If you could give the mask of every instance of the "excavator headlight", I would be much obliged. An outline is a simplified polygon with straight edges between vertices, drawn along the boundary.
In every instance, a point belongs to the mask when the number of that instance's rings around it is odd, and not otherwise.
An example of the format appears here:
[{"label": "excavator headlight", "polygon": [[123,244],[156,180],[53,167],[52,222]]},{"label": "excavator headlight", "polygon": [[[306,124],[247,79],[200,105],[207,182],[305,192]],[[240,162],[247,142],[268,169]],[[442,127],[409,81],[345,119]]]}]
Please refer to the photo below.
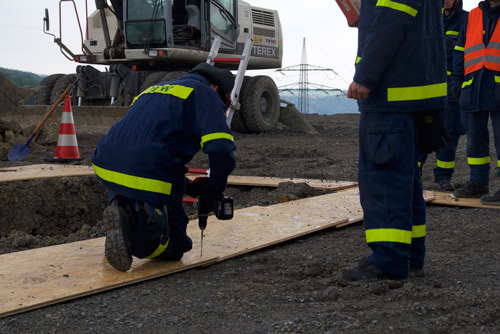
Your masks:
[{"label": "excavator headlight", "polygon": [[148,56],[151,57],[158,57],[158,50],[151,50],[148,52]]}]

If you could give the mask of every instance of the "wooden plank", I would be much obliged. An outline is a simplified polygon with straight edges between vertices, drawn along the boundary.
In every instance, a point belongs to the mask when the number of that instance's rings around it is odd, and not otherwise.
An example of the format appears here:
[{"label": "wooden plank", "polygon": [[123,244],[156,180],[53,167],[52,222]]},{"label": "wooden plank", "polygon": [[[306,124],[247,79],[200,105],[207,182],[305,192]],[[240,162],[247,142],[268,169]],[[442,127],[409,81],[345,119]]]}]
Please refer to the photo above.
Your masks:
[{"label": "wooden plank", "polygon": [[0,182],[18,181],[34,179],[73,176],[94,175],[94,169],[90,166],[75,165],[53,164],[39,164],[37,165],[28,165],[24,166],[0,168]]},{"label": "wooden plank", "polygon": [[[0,168],[0,182],[16,181],[33,179],[72,176],[94,175],[93,167],[89,166],[56,164],[40,164],[36,165],[30,165],[4,168]],[[254,186],[269,187],[278,187],[279,183],[284,182],[305,183],[317,189],[340,190],[356,186],[355,182],[327,180],[306,179],[298,178],[283,178],[269,177],[247,176],[237,176],[231,175],[228,179],[228,185]],[[188,174],[187,176],[192,179],[201,176],[198,174]]]},{"label": "wooden plank", "polygon": [[485,205],[481,204],[479,198],[459,198],[455,197],[452,193],[434,192],[429,191],[429,193],[433,193],[435,199],[431,201],[432,204],[452,206],[463,207],[481,208],[500,209],[500,206]]},{"label": "wooden plank", "polygon": [[[235,219],[228,221],[219,221],[213,216],[209,217],[208,225],[205,231],[203,257],[200,256],[200,233],[196,219],[188,224],[188,234],[193,240],[193,249],[185,255],[181,262],[166,262],[134,259],[132,269],[125,273],[119,272],[110,267],[104,258],[104,238],[100,238],[8,254],[0,255],[0,318],[57,303],[138,282],[192,268],[198,266],[204,266],[330,227],[359,219],[359,209],[350,209],[342,206],[359,206],[359,200],[352,194],[344,197],[341,192],[278,204],[267,207],[253,207],[235,211]],[[345,199],[346,203],[341,205],[331,205],[337,198]],[[350,213],[350,217],[345,217],[344,213]]]},{"label": "wooden plank", "polygon": [[[104,238],[100,238],[8,254],[0,255],[0,318],[57,303],[150,279],[201,266],[205,266],[324,229],[345,226],[362,220],[363,215],[359,200],[359,191],[357,187],[330,194],[297,200],[265,207],[256,206],[235,211],[234,220],[220,221],[211,215],[205,233],[203,258],[200,253],[200,233],[196,219],[191,221],[188,227],[188,235],[193,239],[193,249],[185,255],[181,261],[167,262],[134,259],[131,270],[125,273],[114,270],[104,258]],[[434,198],[432,193],[425,193],[426,201]]]}]

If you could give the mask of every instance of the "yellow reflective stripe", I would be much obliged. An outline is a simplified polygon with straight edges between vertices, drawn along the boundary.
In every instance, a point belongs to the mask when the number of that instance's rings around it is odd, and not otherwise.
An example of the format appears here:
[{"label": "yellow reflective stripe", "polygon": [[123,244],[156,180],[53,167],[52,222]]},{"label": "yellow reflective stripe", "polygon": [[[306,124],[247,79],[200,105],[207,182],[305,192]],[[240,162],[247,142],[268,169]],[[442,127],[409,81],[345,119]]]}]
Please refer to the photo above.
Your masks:
[{"label": "yellow reflective stripe", "polygon": [[465,51],[465,48],[457,45],[458,46],[455,46],[454,50],[461,51]]},{"label": "yellow reflective stripe", "polygon": [[422,162],[419,161],[418,163],[418,167],[421,168],[423,168],[423,166]]},{"label": "yellow reflective stripe", "polygon": [[469,166],[470,165],[479,165],[488,164],[492,161],[491,160],[490,156],[486,156],[488,157],[478,158],[473,158],[469,157],[467,158]]},{"label": "yellow reflective stripe", "polygon": [[459,31],[448,31],[447,30],[446,35],[450,35],[457,36],[459,35]]},{"label": "yellow reflective stripe", "polygon": [[447,75],[451,75],[451,71],[447,71]]},{"label": "yellow reflective stripe", "polygon": [[227,139],[233,141],[235,141],[234,140],[233,136],[227,133],[221,133],[213,133],[206,135],[201,138],[201,147],[203,147],[205,143],[211,140],[222,139]]},{"label": "yellow reflective stripe", "polygon": [[498,167],[500,167],[500,160],[498,161],[497,162]]},{"label": "yellow reflective stripe", "polygon": [[412,238],[418,238],[426,236],[426,225],[415,225],[417,226],[413,226],[412,231]]},{"label": "yellow reflective stripe", "polygon": [[418,11],[410,6],[393,1],[389,0],[378,0],[376,6],[381,6],[386,7],[406,13],[414,17],[417,15]]},{"label": "yellow reflective stripe", "polygon": [[422,100],[427,99],[447,96],[447,82],[437,84],[422,86],[406,87],[392,88],[388,88],[387,93],[388,97],[387,98],[388,102],[403,101]]},{"label": "yellow reflective stripe", "polygon": [[361,60],[361,57],[356,57],[356,64],[360,62],[359,61]]},{"label": "yellow reflective stripe", "polygon": [[365,231],[367,243],[380,242],[396,242],[400,243],[411,244],[412,236],[412,231],[401,230],[397,229],[370,229]]},{"label": "yellow reflective stripe", "polygon": [[133,189],[152,192],[170,195],[172,188],[172,184],[168,182],[158,180],[135,176],[113,171],[102,168],[92,164],[95,172],[100,178],[106,181],[110,182]]},{"label": "yellow reflective stripe", "polygon": [[494,76],[495,82],[496,83],[500,83],[500,76],[495,76],[497,75]]},{"label": "yellow reflective stripe", "polygon": [[137,96],[134,99],[131,105],[132,106],[138,98],[144,94],[150,94],[155,93],[172,95],[182,99],[187,99],[193,90],[193,88],[179,85],[172,85],[166,84],[164,85],[156,85],[152,86],[145,90]]},{"label": "yellow reflective stripe", "polygon": [[438,160],[437,161],[436,163],[437,167],[445,169],[451,169],[455,167],[455,161],[448,161],[450,162]]},{"label": "yellow reflective stripe", "polygon": [[462,83],[462,88],[466,88],[464,87],[471,85],[473,81],[474,78],[471,78],[471,79],[467,81]]},{"label": "yellow reflective stripe", "polygon": [[[164,252],[167,247],[169,243],[170,239],[168,239],[165,245],[161,244],[160,244],[156,250],[150,255],[145,258],[151,259],[154,258],[158,256],[162,253]],[[163,236],[163,233],[160,238],[160,241]]]}]

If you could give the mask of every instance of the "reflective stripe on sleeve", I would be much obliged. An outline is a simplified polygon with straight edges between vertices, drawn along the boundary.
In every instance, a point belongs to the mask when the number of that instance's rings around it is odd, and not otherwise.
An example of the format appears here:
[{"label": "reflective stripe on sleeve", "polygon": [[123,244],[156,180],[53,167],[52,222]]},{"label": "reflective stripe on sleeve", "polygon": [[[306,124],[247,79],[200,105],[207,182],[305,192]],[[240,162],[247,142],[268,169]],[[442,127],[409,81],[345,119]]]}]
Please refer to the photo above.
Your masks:
[{"label": "reflective stripe on sleeve", "polygon": [[448,35],[457,36],[459,35],[459,31],[448,31],[444,34]]},{"label": "reflective stripe on sleeve", "polygon": [[462,88],[464,88],[472,84],[474,78],[471,78],[471,79],[462,83]]},{"label": "reflective stripe on sleeve", "polygon": [[464,52],[462,51],[465,51],[465,48],[463,47],[461,47],[457,45],[458,46],[455,46],[454,50],[460,51]]},{"label": "reflective stripe on sleeve", "polygon": [[208,134],[202,137],[201,140],[201,147],[203,147],[205,143],[212,140],[221,139],[226,139],[230,140],[234,142],[234,140],[233,136],[227,133],[219,132],[221,133],[214,133]]},{"label": "reflective stripe on sleeve", "polygon": [[395,1],[389,0],[378,0],[376,6],[381,6],[386,7],[406,13],[414,17],[417,15],[418,12],[419,11],[407,5],[399,3]]},{"label": "reflective stripe on sleeve", "polygon": [[92,164],[95,172],[97,176],[106,181],[129,188],[139,190],[152,192],[170,195],[172,190],[172,184],[168,182],[136,176],[126,174],[105,169]]},{"label": "reflective stripe on sleeve", "polygon": [[405,87],[392,88],[388,88],[387,93],[387,101],[391,102],[400,101],[406,101],[421,100],[439,97],[443,97],[447,96],[447,82],[436,84],[423,86]]}]

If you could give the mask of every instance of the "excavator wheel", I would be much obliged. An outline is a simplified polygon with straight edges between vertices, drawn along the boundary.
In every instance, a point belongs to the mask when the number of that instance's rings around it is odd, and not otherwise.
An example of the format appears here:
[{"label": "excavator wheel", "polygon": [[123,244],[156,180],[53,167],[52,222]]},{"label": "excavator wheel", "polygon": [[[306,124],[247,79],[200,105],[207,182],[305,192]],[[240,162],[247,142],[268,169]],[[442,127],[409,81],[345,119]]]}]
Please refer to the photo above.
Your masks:
[{"label": "excavator wheel", "polygon": [[188,72],[182,71],[171,71],[173,72],[169,72],[163,77],[163,81],[174,81],[179,79],[187,73]]},{"label": "excavator wheel", "polygon": [[50,99],[53,88],[58,79],[62,77],[65,74],[53,74],[46,77],[42,80],[40,84],[41,88],[40,89],[35,96],[35,105],[49,105],[50,103]]},{"label": "excavator wheel", "polygon": [[[244,121],[242,114],[241,107],[240,110],[235,110],[231,123],[231,130],[234,131],[241,133],[249,133],[249,131]],[[242,84],[240,92],[242,92],[246,90],[249,84],[249,82],[254,78],[249,76],[245,76]]]},{"label": "excavator wheel", "polygon": [[279,92],[273,80],[267,76],[254,76],[248,83],[245,88],[240,91],[240,98],[241,106],[240,111],[245,124],[250,132],[257,133],[268,131],[274,128],[278,122],[280,110],[280,101]]},{"label": "excavator wheel", "polygon": [[163,78],[168,72],[164,71],[157,71],[159,72],[154,72],[148,75],[142,84],[140,90],[142,92],[151,86],[152,86],[160,82],[164,81]]},{"label": "excavator wheel", "polygon": [[51,93],[50,99],[50,103],[51,105],[55,103],[68,86],[70,84],[75,84],[76,78],[76,74],[68,74],[61,76],[54,85],[54,86]]}]

